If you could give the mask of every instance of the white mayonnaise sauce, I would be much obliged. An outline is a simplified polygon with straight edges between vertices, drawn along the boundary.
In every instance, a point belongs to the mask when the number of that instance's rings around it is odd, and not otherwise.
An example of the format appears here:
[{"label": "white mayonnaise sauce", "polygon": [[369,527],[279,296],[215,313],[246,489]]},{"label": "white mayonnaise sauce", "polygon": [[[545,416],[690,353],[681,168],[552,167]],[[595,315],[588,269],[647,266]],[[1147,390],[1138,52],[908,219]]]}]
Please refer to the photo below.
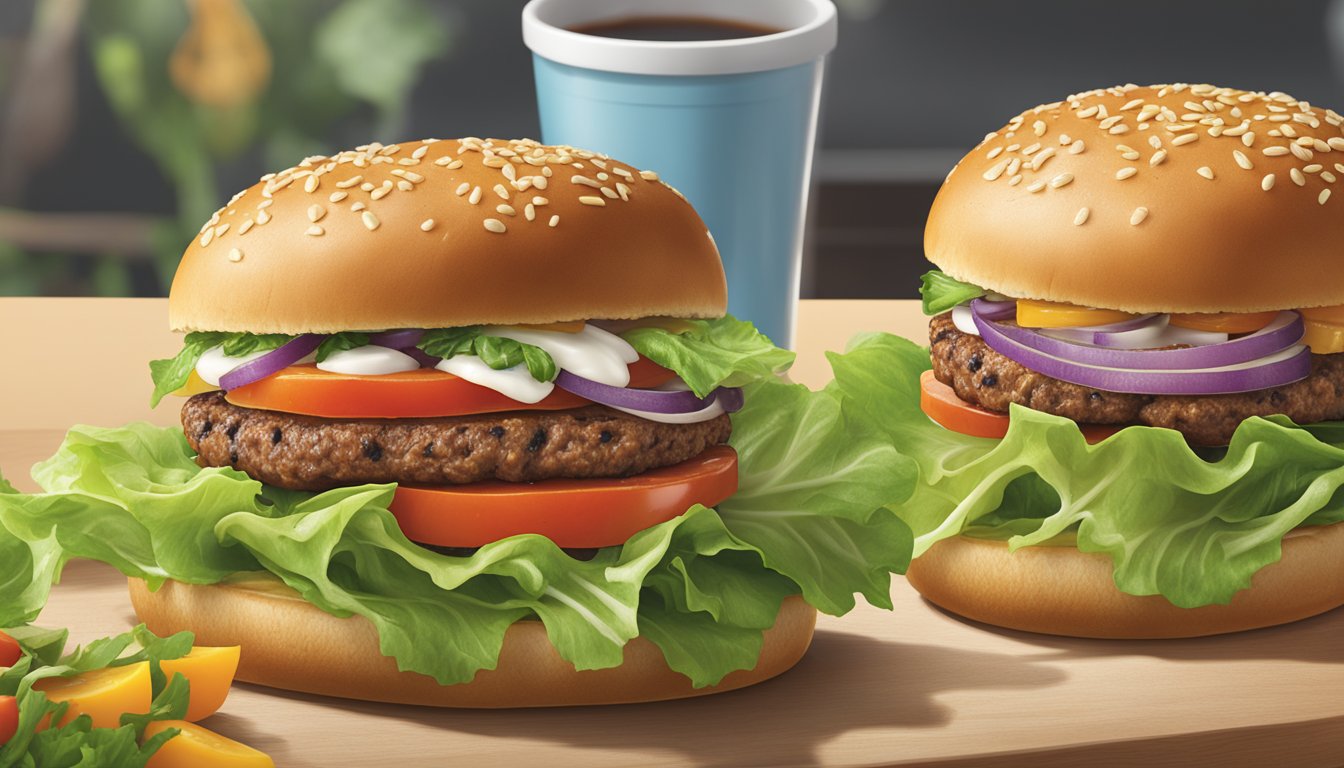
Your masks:
[{"label": "white mayonnaise sauce", "polygon": [[225,356],[221,345],[210,348],[203,353],[198,361],[195,369],[198,376],[209,385],[218,387],[220,378],[239,366],[268,354],[271,350],[263,350],[236,357]]},{"label": "white mayonnaise sauce", "polygon": [[[195,370],[199,378],[212,386],[220,386],[219,379],[234,369],[246,363],[259,358],[275,350],[263,350],[240,356],[234,357],[224,355],[221,345],[206,350],[199,359]],[[315,353],[311,353],[293,364],[312,363],[315,359]]]},{"label": "white mayonnaise sauce", "polygon": [[356,375],[383,375],[419,369],[421,364],[414,358],[400,351],[376,345],[366,345],[347,350],[339,351],[331,354],[323,361],[316,364],[317,369],[329,372]]},{"label": "white mayonnaise sauce", "polygon": [[538,382],[523,364],[500,370],[492,369],[477,356],[461,354],[441,361],[435,366],[439,370],[453,374],[473,383],[491,389],[519,402],[531,404],[541,401],[554,390],[554,382]]},{"label": "white mayonnaise sauce", "polygon": [[587,324],[581,332],[572,333],[505,327],[491,327],[484,330],[485,335],[497,336],[536,346],[549,353],[558,367],[583,378],[616,387],[627,387],[630,381],[628,365],[638,359],[638,353],[627,343],[615,335]]}]

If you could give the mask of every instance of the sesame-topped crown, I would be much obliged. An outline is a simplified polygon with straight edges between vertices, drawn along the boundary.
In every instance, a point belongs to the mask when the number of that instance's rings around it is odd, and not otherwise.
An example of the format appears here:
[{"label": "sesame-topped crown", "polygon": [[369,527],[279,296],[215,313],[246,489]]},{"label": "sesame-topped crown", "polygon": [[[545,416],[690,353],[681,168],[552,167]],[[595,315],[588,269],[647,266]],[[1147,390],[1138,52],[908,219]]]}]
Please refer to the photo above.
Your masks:
[{"label": "sesame-topped crown", "polygon": [[548,146],[532,141],[471,138],[365,145],[330,156],[311,156],[235,195],[206,222],[183,256],[170,293],[170,321],[175,330],[216,330],[287,333],[507,323],[540,323],[578,319],[722,315],[726,301],[724,276],[716,249],[702,221],[681,195],[658,177],[597,153],[568,146]]},{"label": "sesame-topped crown", "polygon": [[928,258],[951,275],[1009,295],[1142,312],[1257,311],[1344,303],[1344,201],[1336,190],[1344,176],[1344,116],[1286,95],[1177,83],[1144,87],[1129,85],[1087,92],[1027,110],[990,134],[953,169],[934,203],[924,238]]}]

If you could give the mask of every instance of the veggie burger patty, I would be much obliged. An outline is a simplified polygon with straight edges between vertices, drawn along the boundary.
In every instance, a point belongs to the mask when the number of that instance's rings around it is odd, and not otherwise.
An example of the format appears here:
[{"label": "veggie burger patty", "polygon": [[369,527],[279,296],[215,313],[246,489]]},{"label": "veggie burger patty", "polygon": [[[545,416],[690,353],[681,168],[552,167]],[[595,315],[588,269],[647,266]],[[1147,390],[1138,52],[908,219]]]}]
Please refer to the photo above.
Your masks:
[{"label": "veggie burger patty", "polygon": [[1196,396],[1158,396],[1107,392],[1058,380],[1030,370],[994,351],[980,337],[957,330],[949,312],[934,317],[930,324],[931,356],[935,378],[952,387],[963,401],[991,410],[1006,412],[1012,402],[1083,423],[1108,424],[1139,424],[1178,430],[1196,445],[1226,445],[1240,422],[1249,417],[1282,414],[1301,424],[1344,418],[1344,354],[1313,355],[1311,373],[1307,378],[1281,387],[1236,394]]},{"label": "veggie burger patty", "polygon": [[294,490],[320,490],[364,483],[462,484],[490,480],[526,482],[557,478],[623,477],[679,463],[729,439],[732,428],[727,414],[695,424],[657,423],[599,405],[563,411],[522,411],[427,419],[386,419],[338,420],[245,408],[228,403],[221,391],[193,396],[182,408],[183,431],[202,466],[232,466],[265,483]]}]

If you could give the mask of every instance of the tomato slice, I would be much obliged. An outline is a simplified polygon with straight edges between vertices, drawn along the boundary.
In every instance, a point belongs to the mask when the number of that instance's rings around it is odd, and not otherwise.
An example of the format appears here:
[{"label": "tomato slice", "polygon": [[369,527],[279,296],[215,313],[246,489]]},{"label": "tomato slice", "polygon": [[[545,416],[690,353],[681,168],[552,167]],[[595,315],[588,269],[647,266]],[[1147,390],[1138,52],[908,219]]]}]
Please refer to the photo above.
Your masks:
[{"label": "tomato slice", "polygon": [[21,648],[17,641],[3,632],[0,632],[0,667],[11,667],[21,658],[22,654]]},{"label": "tomato slice", "polygon": [[1085,327],[1118,323],[1138,316],[1134,314],[1115,310],[1088,308],[1066,303],[1031,300],[1018,300],[1016,312],[1016,323],[1023,327],[1036,328]]},{"label": "tomato slice", "polygon": [[0,745],[4,745],[16,734],[19,722],[19,715],[16,697],[11,696],[0,696]]},{"label": "tomato slice", "polygon": [[[436,369],[426,368],[386,375],[365,376],[319,371],[312,363],[287,368],[271,376],[227,392],[227,401],[238,406],[330,418],[424,418],[467,415],[519,410],[557,410],[575,408],[590,404],[588,400],[559,389],[536,404],[524,404],[488,388]],[[630,366],[631,387],[643,388],[655,387],[673,378],[675,374],[643,357]]]},{"label": "tomato slice", "polygon": [[[946,429],[971,436],[1000,439],[1006,435],[1011,418],[1006,414],[978,407],[961,399],[953,388],[937,380],[932,371],[925,371],[921,376],[921,409],[935,422]],[[1124,425],[1078,424],[1088,443],[1100,442],[1124,428]]]},{"label": "tomato slice", "polygon": [[1253,313],[1213,313],[1173,314],[1169,315],[1171,325],[1196,330],[1220,333],[1248,333],[1256,331],[1266,326],[1278,316],[1279,312],[1275,311]]},{"label": "tomato slice", "polygon": [[736,452],[728,446],[716,446],[688,461],[625,478],[599,479],[559,479],[530,483],[486,482],[457,486],[398,486],[391,508],[407,538],[425,544],[448,547],[478,547],[516,535],[530,533],[544,535],[562,548],[597,548],[624,544],[633,534],[681,515],[693,504],[716,505],[736,492],[738,480]]}]

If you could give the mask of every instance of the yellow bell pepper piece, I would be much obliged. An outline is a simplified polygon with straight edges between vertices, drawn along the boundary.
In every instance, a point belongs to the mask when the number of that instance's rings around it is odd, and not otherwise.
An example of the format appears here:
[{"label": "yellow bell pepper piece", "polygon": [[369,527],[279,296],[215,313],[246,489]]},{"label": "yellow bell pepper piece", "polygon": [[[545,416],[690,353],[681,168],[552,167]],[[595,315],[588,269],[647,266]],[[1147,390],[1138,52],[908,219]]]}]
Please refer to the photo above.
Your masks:
[{"label": "yellow bell pepper piece", "polygon": [[115,728],[120,726],[120,716],[125,713],[142,714],[149,711],[152,698],[152,685],[148,661],[135,664],[92,671],[68,677],[47,678],[34,683],[34,689],[44,692],[52,702],[69,702],[67,713],[57,725],[63,726],[81,714],[88,714],[92,719],[94,728]]},{"label": "yellow bell pepper piece", "polygon": [[218,390],[220,388],[209,384],[199,377],[194,370],[189,375],[188,381],[180,388],[170,393],[171,395],[183,397],[188,397],[207,392]]},{"label": "yellow bell pepper piece", "polygon": [[274,768],[274,760],[264,753],[189,722],[177,720],[151,722],[145,729],[144,736],[147,740],[167,728],[180,728],[180,733],[162,746],[148,761],[147,768]]},{"label": "yellow bell pepper piece", "polygon": [[1016,323],[1020,326],[1030,328],[1088,327],[1116,323],[1131,319],[1138,315],[1116,310],[1088,308],[1066,303],[1031,300],[1018,300],[1017,305]]},{"label": "yellow bell pepper piece", "polygon": [[1344,352],[1344,325],[1310,320],[1304,320],[1304,327],[1305,332],[1301,343],[1308,345],[1314,354],[1333,354]]},{"label": "yellow bell pepper piece", "polygon": [[213,714],[221,708],[227,697],[237,669],[240,657],[240,646],[224,647],[195,647],[183,658],[160,662],[161,669],[170,681],[175,673],[182,673],[190,682],[190,700],[185,720],[196,722]]}]

